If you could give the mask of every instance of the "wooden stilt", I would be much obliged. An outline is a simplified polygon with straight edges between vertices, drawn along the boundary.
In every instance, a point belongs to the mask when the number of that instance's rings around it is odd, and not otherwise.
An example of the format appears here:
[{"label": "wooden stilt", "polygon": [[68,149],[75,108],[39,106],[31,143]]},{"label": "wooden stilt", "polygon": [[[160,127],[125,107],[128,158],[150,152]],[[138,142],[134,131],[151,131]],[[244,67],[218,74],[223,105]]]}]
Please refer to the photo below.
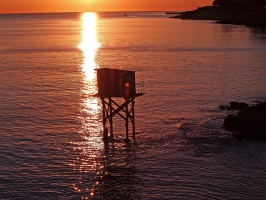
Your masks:
[{"label": "wooden stilt", "polygon": [[128,142],[129,138],[129,127],[128,129],[129,121],[129,116],[130,114],[128,108],[128,103],[129,105],[128,100],[126,100],[127,104],[126,102],[126,125],[125,123],[126,127],[126,139]]},{"label": "wooden stilt", "polygon": [[104,142],[107,142],[108,138],[108,130],[106,126],[106,119],[107,121],[106,113],[106,109],[104,101],[104,98],[101,98],[102,103],[103,107],[102,113],[103,115],[103,138]]},{"label": "wooden stilt", "polygon": [[134,107],[135,103],[134,99],[130,102],[132,102],[132,109],[131,107],[132,111],[132,121],[131,119],[132,123],[133,133],[133,138],[135,142],[135,114]]},{"label": "wooden stilt", "polygon": [[113,127],[112,112],[112,100],[113,99],[109,98],[109,114],[110,112],[109,116],[110,115],[109,119],[110,125],[110,136],[113,140]]},{"label": "wooden stilt", "polygon": [[105,128],[106,123],[105,118],[105,109],[104,98],[101,98],[102,103],[103,107],[102,111],[103,119],[103,131]]}]

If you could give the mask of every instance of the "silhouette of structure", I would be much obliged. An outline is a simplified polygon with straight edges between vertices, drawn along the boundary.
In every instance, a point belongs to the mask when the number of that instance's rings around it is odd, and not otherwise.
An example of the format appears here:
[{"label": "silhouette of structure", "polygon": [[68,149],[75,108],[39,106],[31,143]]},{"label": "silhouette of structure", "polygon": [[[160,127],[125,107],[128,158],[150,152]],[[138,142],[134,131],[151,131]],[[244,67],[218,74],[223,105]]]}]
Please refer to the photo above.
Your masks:
[{"label": "silhouette of structure", "polygon": [[[121,117],[125,121],[126,131],[126,140],[129,140],[129,123],[133,124],[132,125],[133,131],[133,138],[135,141],[135,113],[134,109],[135,103],[135,98],[144,95],[144,83],[142,82],[138,84],[135,83],[135,71],[122,70],[106,68],[102,68],[100,69],[96,69],[97,73],[98,93],[96,96],[101,98],[103,109],[102,113],[103,115],[103,120],[104,140],[108,139],[108,133],[107,124],[109,121],[110,129],[110,138],[113,138],[113,117],[117,115]],[[124,99],[123,103],[118,104],[120,103],[114,100],[122,97]]]}]

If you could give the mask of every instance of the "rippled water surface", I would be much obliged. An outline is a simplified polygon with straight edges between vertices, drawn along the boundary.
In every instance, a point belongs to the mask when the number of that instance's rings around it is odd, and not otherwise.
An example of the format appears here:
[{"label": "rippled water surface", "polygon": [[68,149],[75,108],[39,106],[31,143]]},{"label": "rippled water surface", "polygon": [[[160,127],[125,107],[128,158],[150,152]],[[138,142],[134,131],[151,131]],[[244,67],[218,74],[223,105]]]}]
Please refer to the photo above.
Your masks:
[{"label": "rippled water surface", "polygon": [[[226,104],[230,101],[245,101],[251,104],[266,99],[266,34],[264,30],[242,26],[222,25],[207,21],[179,20],[170,19],[163,13],[152,12],[148,13],[130,13],[126,16],[122,13],[64,13],[12,15],[0,15],[0,183],[0,199],[266,199],[266,147],[264,143],[233,139],[230,133],[222,129],[223,118],[229,113],[218,109],[219,104]],[[136,80],[145,82],[145,95],[136,99],[136,142],[125,143],[125,123],[119,118],[114,117],[114,131],[115,139],[104,145],[102,139],[102,107],[100,99],[91,96],[97,92],[95,69],[105,67],[123,69],[136,71]]]}]

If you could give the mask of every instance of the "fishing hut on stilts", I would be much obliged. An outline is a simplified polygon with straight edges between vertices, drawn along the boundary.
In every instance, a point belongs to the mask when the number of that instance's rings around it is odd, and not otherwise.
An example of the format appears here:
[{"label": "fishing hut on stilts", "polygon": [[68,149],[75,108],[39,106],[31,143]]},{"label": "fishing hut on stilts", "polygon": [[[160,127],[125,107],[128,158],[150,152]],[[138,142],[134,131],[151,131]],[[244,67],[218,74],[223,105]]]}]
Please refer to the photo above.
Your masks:
[{"label": "fishing hut on stilts", "polygon": [[[126,140],[129,140],[129,124],[132,123],[132,136],[135,141],[135,113],[134,109],[135,103],[135,98],[144,95],[144,82],[136,84],[135,81],[135,71],[122,70],[118,69],[104,68],[99,68],[101,69],[96,69],[97,73],[98,93],[94,96],[101,97],[102,107],[104,138],[105,142],[109,137],[113,139],[113,117],[117,115],[121,117],[125,121],[126,133]],[[109,122],[109,132],[107,126],[107,125]]]}]

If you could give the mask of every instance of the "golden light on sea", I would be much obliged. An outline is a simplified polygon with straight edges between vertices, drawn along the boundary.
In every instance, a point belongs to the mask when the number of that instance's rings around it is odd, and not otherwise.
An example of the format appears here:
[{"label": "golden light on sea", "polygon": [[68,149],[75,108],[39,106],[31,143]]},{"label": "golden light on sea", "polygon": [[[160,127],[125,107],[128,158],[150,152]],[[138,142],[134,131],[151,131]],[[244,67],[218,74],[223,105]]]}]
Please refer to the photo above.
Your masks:
[{"label": "golden light on sea", "polygon": [[[79,171],[84,174],[91,173],[95,174],[96,177],[98,173],[102,174],[103,165],[99,161],[99,157],[101,157],[101,152],[103,151],[104,147],[102,139],[102,118],[101,102],[99,98],[93,96],[93,94],[97,93],[97,80],[96,73],[95,69],[99,68],[97,61],[96,56],[100,47],[97,37],[97,23],[98,19],[96,13],[84,13],[81,17],[81,23],[82,21],[80,36],[81,34],[81,40],[78,46],[83,56],[83,59],[80,66],[80,70],[82,74],[83,78],[83,85],[81,89],[81,96],[82,100],[80,108],[80,114],[79,118],[81,126],[80,127],[80,131],[82,139],[76,143],[77,148],[80,152],[79,156],[73,164],[72,166],[75,170]],[[83,185],[82,183],[76,183],[74,189],[77,192],[84,192],[85,186],[90,190],[89,196],[94,196],[94,190],[95,184],[91,185]],[[88,196],[84,196],[86,199]],[[97,179],[95,182],[99,181]]]},{"label": "golden light on sea", "polygon": [[81,33],[82,35],[82,41],[79,45],[79,49],[82,50],[84,57],[84,61],[82,66],[82,70],[86,78],[86,81],[89,82],[95,79],[96,73],[94,69],[98,68],[98,66],[95,60],[96,54],[100,46],[100,44],[97,39],[97,29],[96,31],[97,25],[97,21],[98,19],[96,14],[94,13],[84,13],[82,17],[82,27],[83,29]]}]

